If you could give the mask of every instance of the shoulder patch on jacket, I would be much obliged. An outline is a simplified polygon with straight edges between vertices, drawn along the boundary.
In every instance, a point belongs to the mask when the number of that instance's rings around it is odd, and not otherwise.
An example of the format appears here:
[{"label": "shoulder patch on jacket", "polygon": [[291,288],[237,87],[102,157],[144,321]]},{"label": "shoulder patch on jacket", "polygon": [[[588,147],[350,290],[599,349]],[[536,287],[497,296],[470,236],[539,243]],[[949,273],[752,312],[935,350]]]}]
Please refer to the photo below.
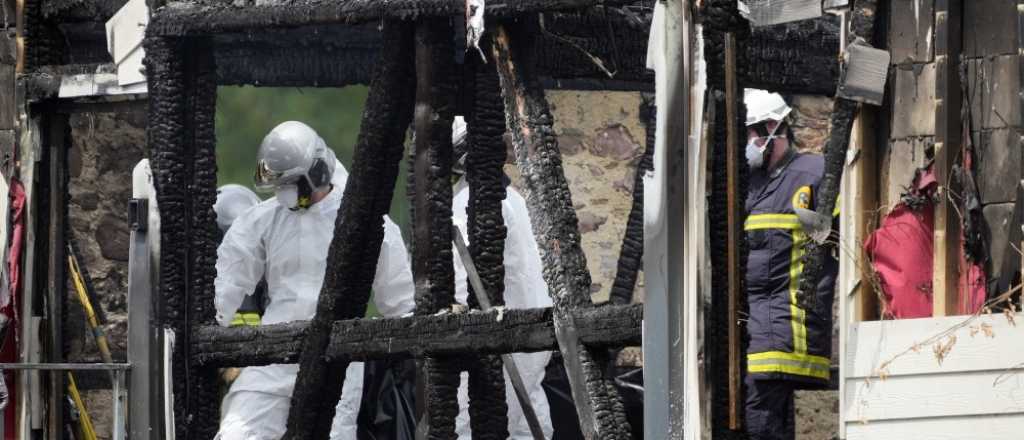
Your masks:
[{"label": "shoulder patch on jacket", "polygon": [[811,187],[806,185],[799,188],[794,194],[792,198],[792,205],[794,209],[798,208],[807,209],[811,209]]}]

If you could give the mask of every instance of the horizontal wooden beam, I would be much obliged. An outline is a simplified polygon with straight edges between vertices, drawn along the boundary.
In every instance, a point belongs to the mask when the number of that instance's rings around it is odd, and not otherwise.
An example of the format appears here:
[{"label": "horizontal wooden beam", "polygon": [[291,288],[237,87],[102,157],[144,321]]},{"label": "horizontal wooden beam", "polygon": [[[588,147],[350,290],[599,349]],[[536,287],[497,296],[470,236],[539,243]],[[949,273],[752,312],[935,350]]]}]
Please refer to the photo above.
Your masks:
[{"label": "horizontal wooden beam", "polygon": [[[327,354],[330,359],[345,357],[354,360],[421,357],[427,354],[448,355],[471,353],[475,355],[541,351],[557,349],[551,308],[524,309],[388,319],[363,319],[334,322]],[[201,365],[222,367],[237,366],[250,366],[297,362],[308,323],[298,322],[252,327],[225,327],[211,326],[200,328],[193,336],[193,360]],[[598,307],[574,312],[574,319],[582,344],[593,347],[633,346],[641,344],[642,305]]]}]

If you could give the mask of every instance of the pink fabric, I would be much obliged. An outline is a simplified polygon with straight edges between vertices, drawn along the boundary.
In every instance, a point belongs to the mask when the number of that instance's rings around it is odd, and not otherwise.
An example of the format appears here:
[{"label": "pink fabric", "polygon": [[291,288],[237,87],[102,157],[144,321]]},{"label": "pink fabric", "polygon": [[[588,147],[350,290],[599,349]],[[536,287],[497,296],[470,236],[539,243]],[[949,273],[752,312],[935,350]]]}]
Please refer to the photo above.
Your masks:
[{"label": "pink fabric", "polygon": [[6,314],[8,318],[13,319],[15,315],[13,299],[18,296],[20,285],[20,266],[24,235],[24,216],[25,194],[22,184],[16,179],[12,179],[9,191],[10,203],[10,223],[12,231],[7,262],[8,266],[9,282],[8,297],[0,298],[0,313]]},{"label": "pink fabric", "polygon": [[932,316],[932,273],[933,237],[933,210],[930,203],[919,211],[915,211],[901,203],[884,219],[881,227],[870,235],[865,245],[865,249],[878,276],[886,301],[884,312],[884,317],[898,319],[928,317]]},{"label": "pink fabric", "polygon": [[[932,286],[933,268],[934,204],[930,201],[937,185],[933,171],[929,170],[919,173],[915,179],[914,194],[920,196],[926,195],[928,200],[915,210],[903,203],[898,204],[884,219],[880,228],[870,235],[864,245],[881,285],[886,302],[883,316],[889,319],[901,319],[931,317],[933,310]],[[968,265],[961,251],[959,267],[967,269],[960,274],[958,312],[962,314],[972,313],[982,307],[985,300],[985,272],[978,264]]]}]

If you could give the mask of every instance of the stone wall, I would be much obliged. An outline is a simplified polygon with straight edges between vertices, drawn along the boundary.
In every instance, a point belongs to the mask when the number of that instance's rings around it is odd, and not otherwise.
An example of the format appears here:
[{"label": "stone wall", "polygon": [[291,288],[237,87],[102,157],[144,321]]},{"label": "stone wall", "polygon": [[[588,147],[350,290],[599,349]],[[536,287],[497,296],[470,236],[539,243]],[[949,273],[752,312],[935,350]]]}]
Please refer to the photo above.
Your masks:
[{"label": "stone wall", "polygon": [[[127,221],[127,204],[131,196],[131,173],[136,163],[145,156],[145,111],[125,113],[91,113],[75,114],[70,117],[72,144],[68,154],[69,186],[69,238],[75,241],[81,255],[80,264],[88,273],[101,307],[106,312],[107,322],[104,326],[115,362],[125,362],[127,345],[127,299],[129,232]],[[99,351],[86,323],[82,309],[69,283],[65,306],[69,317],[64,328],[67,359],[72,362],[101,362]],[[76,379],[82,391],[84,401],[101,439],[110,438],[111,421],[109,380],[105,374],[80,374]]]},{"label": "stone wall", "polygon": [[[607,301],[615,276],[619,251],[631,206],[635,168],[644,150],[645,132],[638,113],[641,105],[640,92],[601,92],[549,90],[547,97],[555,121],[554,125],[563,157],[563,164],[577,213],[583,245],[592,279],[591,294],[595,302]],[[518,189],[519,176],[514,166],[507,166],[506,170],[512,178],[514,186]],[[633,299],[642,302],[642,276]]]}]

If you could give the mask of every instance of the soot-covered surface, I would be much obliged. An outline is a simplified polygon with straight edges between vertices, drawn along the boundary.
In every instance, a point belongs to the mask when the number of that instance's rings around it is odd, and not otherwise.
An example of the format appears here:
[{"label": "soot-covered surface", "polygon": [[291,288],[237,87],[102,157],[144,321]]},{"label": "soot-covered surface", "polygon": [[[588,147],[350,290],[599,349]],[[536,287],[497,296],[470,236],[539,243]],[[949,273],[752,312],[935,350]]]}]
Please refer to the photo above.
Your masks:
[{"label": "soot-covered surface", "polygon": [[385,23],[384,33],[385,49],[375,71],[366,105],[352,166],[334,228],[335,233],[328,251],[327,271],[314,318],[306,335],[285,438],[292,439],[327,439],[330,431],[335,405],[341,394],[349,359],[343,358],[331,364],[324,355],[329,343],[332,322],[338,320],[359,318],[365,315],[383,238],[383,216],[389,208],[402,154],[403,127],[407,127],[412,117],[412,65],[407,61],[412,54],[412,25],[390,21]]},{"label": "soot-covered surface", "polygon": [[[502,93],[505,100],[506,120],[515,149],[516,160],[524,179],[527,203],[544,266],[544,275],[555,305],[555,320],[571,327],[568,317],[569,310],[592,307],[589,294],[590,276],[582,249],[577,219],[561,162],[561,156],[548,105],[536,76],[533,55],[527,48],[531,47],[531,36],[537,32],[524,23],[497,28],[494,32],[494,53],[501,80]],[[582,414],[592,409],[595,438],[608,439],[628,438],[630,431],[622,403],[617,391],[602,369],[606,361],[604,353],[581,346],[577,353],[565,353],[568,347],[560,346],[567,359],[578,359],[582,375],[574,385],[586,391],[587,402],[575,401]]]},{"label": "soot-covered surface", "polygon": [[[745,110],[742,93],[748,65],[743,57],[738,56],[736,62],[737,77],[740,82],[735,104],[737,109],[736,121],[728,121],[726,115],[724,45],[725,33],[732,32],[736,36],[738,53],[744,53],[749,39],[749,26],[736,9],[736,3],[728,0],[712,0],[705,3],[704,18],[705,56],[707,63],[709,98],[715,100],[714,108],[710,173],[711,178],[709,212],[712,271],[712,291],[720,293],[712,295],[710,309],[705,310],[705,348],[708,376],[712,386],[712,404],[713,436],[716,440],[746,438],[745,432],[728,429],[729,411],[729,385],[728,294],[728,231],[730,227],[727,214],[727,174],[726,151],[734,148],[738,157],[742,157],[746,139],[743,135],[734,145],[728,145],[726,137],[728,124],[736,125],[737,133],[744,133]],[[746,241],[740,239],[739,277],[741,281],[739,307],[741,317],[748,313],[742,280],[744,280],[747,254]],[[744,201],[747,190],[748,169],[745,161],[740,161],[736,192]],[[740,328],[744,339],[741,350],[741,369],[745,372],[746,328]]]}]

